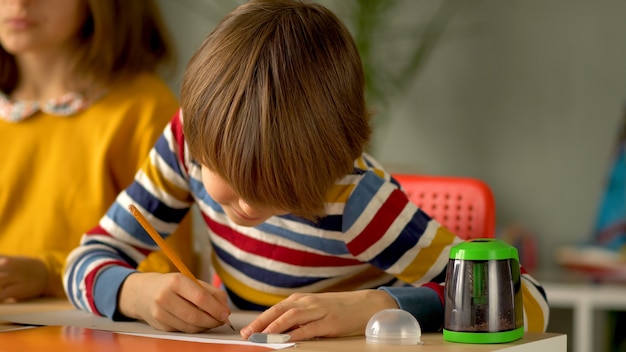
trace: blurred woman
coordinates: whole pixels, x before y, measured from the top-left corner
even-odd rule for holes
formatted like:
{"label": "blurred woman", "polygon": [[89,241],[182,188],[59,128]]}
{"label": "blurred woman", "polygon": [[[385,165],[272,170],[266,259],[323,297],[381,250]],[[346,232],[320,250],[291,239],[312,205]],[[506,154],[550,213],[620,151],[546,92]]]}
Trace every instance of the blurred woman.
{"label": "blurred woman", "polygon": [[[60,277],[66,254],[79,244],[80,236],[98,220],[120,191],[132,181],[135,172],[177,107],[177,99],[157,74],[162,65],[172,63],[173,57],[169,39],[156,4],[150,0],[45,0],[0,0],[0,140],[2,144],[0,175],[0,301],[14,301],[49,295],[58,296],[64,295]],[[179,251],[190,251],[190,221],[170,240]],[[144,264],[144,270],[168,271],[170,263],[157,254]]]}

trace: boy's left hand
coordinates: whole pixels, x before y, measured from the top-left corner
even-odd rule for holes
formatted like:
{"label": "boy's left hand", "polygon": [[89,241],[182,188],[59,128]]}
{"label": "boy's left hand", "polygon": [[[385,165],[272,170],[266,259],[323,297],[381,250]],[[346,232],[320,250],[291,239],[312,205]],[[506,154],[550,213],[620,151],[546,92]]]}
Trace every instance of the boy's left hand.
{"label": "boy's left hand", "polygon": [[287,333],[292,336],[290,341],[296,341],[319,337],[333,337],[363,335],[369,319],[378,311],[389,308],[398,308],[394,299],[382,290],[362,290],[350,292],[334,292],[310,294],[293,294],[286,299],[273,306],[261,314],[251,323],[241,330],[241,335],[245,340],[253,333],[257,332],[272,333]]}

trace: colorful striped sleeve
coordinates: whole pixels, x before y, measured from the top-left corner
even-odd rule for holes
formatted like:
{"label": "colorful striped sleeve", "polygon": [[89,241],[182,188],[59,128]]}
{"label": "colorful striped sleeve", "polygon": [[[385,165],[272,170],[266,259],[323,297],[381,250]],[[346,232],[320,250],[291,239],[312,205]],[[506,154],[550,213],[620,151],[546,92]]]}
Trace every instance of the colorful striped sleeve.
{"label": "colorful striped sleeve", "polygon": [[[395,299],[400,308],[411,312],[419,321],[423,331],[436,331],[442,328],[443,320],[443,282],[450,248],[461,240],[409,201],[404,193],[384,173],[367,171],[361,174],[348,199],[344,210],[343,229],[348,250],[355,258],[381,269],[397,278],[396,287],[380,287]],[[371,167],[367,159],[362,159],[359,167]]]}
{"label": "colorful striped sleeve", "polygon": [[522,278],[522,293],[524,309],[524,325],[526,331],[535,332],[546,332],[549,320],[549,307],[545,292],[541,285],[522,267],[521,270]]}
{"label": "colorful striped sleeve", "polygon": [[126,277],[135,271],[138,264],[151,252],[158,249],[156,245],[129,211],[128,206],[133,203],[164,238],[170,235],[186,215],[193,201],[191,197],[184,165],[184,150],[181,151],[181,130],[179,114],[176,114],[168,125],[150,152],[141,169],[137,172],[133,183],[118,196],[98,225],[83,235],[80,245],[70,253],[67,259],[63,280],[68,299],[78,308],[114,319],[123,319],[117,312],[117,303],[118,291]]}
{"label": "colorful striped sleeve", "polygon": [[[358,259],[376,266],[399,279],[397,287],[380,287],[395,299],[399,307],[410,312],[417,317],[424,331],[439,331],[443,326],[443,316],[445,271],[447,266],[451,247],[463,240],[413,205],[393,182],[388,182],[384,175],[366,172],[352,191],[344,211],[344,230],[349,251]],[[522,268],[522,290],[524,302],[524,314],[525,328],[529,331],[546,331],[549,311],[545,295],[540,285]]]}

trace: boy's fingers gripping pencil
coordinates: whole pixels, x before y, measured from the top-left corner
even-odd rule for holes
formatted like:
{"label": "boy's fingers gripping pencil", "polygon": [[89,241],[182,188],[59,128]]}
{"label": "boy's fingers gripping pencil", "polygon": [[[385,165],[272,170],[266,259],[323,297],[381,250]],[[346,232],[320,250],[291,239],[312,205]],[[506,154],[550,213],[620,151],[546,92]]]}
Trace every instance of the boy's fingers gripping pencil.
{"label": "boy's fingers gripping pencil", "polygon": [[[195,281],[201,288],[202,286],[200,283],[190,270],[185,266],[183,262],[170,247],[154,228],[145,218],[137,208],[132,203],[128,207],[131,213],[159,247],[172,262],[181,273]],[[235,332],[235,329],[228,319],[224,322]]]}

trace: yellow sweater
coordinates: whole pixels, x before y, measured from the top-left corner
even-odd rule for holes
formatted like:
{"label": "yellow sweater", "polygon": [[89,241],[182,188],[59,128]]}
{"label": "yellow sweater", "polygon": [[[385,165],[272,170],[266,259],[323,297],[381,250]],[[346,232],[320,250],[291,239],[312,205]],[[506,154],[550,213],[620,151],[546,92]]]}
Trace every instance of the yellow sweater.
{"label": "yellow sweater", "polygon": [[[131,182],[135,173],[178,106],[177,99],[158,76],[145,74],[125,81],[113,87],[102,97],[85,110],[70,116],[55,116],[40,112],[19,123],[11,123],[0,120],[0,140],[3,147],[0,156],[0,255],[30,256],[43,260],[49,270],[49,294],[62,295],[61,274],[66,255],[79,244],[80,236],[97,223],[120,191]],[[191,224],[188,218],[176,235],[167,239],[184,258],[191,259]],[[142,269],[163,271],[173,269],[162,254],[157,254],[150,264],[143,263]]]}

